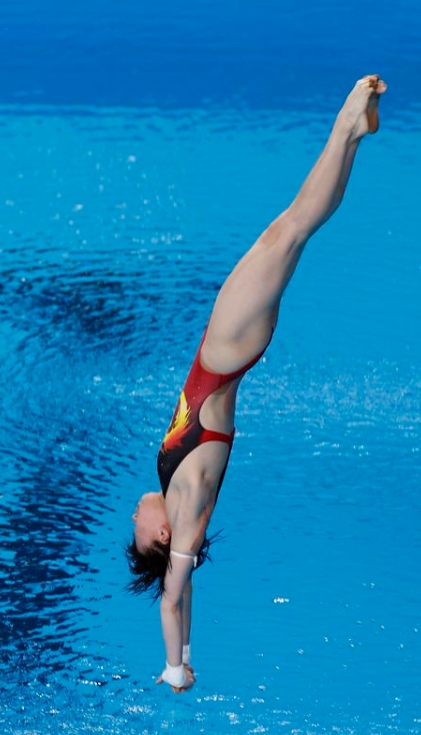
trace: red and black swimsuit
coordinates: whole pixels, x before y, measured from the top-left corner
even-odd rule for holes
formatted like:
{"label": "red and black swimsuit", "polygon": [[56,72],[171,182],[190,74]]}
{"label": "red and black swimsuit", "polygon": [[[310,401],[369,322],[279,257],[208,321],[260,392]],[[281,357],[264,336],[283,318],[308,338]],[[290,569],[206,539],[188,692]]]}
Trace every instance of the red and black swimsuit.
{"label": "red and black swimsuit", "polygon": [[229,448],[229,452],[225,466],[222,472],[217,491],[218,495],[223,481],[234,438],[234,429],[230,434],[206,429],[202,425],[199,418],[201,408],[207,398],[214,392],[230,382],[244,375],[260,358],[264,351],[258,355],[246,365],[238,370],[227,374],[222,374],[211,372],[202,366],[200,359],[201,349],[206,335],[204,335],[182,391],[172,420],[159,451],[157,465],[162,491],[165,496],[174,473],[185,457],[201,444],[212,441],[218,441],[227,444]]}

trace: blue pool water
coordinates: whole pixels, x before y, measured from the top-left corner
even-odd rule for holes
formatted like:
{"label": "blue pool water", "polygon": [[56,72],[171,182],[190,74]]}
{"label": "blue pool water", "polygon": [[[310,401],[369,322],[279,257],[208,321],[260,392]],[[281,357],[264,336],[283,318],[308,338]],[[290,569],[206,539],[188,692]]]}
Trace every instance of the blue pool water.
{"label": "blue pool water", "polygon": [[[305,2],[298,7],[266,0],[243,7],[235,0],[214,7],[208,1],[144,4],[74,3],[65,15],[45,0],[37,5],[2,3],[1,28],[0,359],[1,532],[0,537],[0,726],[5,735],[76,733],[276,733],[362,735],[421,733],[421,544],[420,211],[420,10],[414,0],[374,5]],[[132,534],[130,516],[140,492],[157,488],[154,458],[217,290],[225,275],[266,224],[290,201],[324,143],[336,109],[355,77],[378,68],[391,86],[382,103],[382,131],[362,144],[347,197],[339,213],[312,241],[285,298],[278,332],[263,360],[244,381],[239,399],[235,450],[211,528],[224,530],[209,564],[196,574],[192,644],[198,684],[180,699],[153,683],[164,662],[157,607],[126,594],[127,571],[123,547]]]}

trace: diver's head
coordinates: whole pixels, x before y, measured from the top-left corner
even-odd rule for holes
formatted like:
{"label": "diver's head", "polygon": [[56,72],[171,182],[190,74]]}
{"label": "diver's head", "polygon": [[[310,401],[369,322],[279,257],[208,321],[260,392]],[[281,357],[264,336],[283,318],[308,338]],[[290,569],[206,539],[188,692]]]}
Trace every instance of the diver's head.
{"label": "diver's head", "polygon": [[135,529],[134,534],[137,550],[141,553],[146,551],[156,543],[169,546],[171,538],[171,529],[168,521],[165,504],[165,500],[162,492],[150,492],[144,494],[137,505],[134,513],[132,517],[135,525]]}
{"label": "diver's head", "polygon": [[[128,586],[129,590],[137,594],[148,592],[155,601],[164,593],[164,582],[167,569],[171,562],[170,556],[171,528],[167,517],[164,498],[161,492],[144,494],[139,502],[133,515],[135,526],[133,541],[127,546],[126,553],[130,570],[133,576]],[[214,537],[208,540],[205,536],[197,555],[198,559],[197,567],[201,566],[207,558],[210,558],[209,549]]]}
{"label": "diver's head", "polygon": [[161,492],[145,493],[140,500],[132,517],[135,524],[133,541],[129,544],[126,551],[130,569],[134,577],[129,584],[129,589],[136,593],[149,592],[154,599],[158,599],[162,595],[164,588],[164,580],[169,560],[170,551],[171,531],[166,512],[164,498]]}

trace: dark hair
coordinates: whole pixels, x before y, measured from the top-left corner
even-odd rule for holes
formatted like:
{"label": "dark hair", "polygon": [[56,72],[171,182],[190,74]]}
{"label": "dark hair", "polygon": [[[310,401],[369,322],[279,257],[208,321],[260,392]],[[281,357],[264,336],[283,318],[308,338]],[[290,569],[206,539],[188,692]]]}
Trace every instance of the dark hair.
{"label": "dark hair", "polygon": [[[135,539],[127,545],[126,554],[128,560],[130,571],[134,578],[128,583],[128,590],[136,594],[147,593],[152,597],[153,601],[157,601],[162,595],[164,591],[164,581],[167,568],[170,563],[170,546],[156,541],[146,552],[139,552],[136,545]],[[201,566],[207,559],[211,560],[209,551],[211,543],[219,534],[216,534],[209,539],[205,537],[197,555],[198,559],[197,564],[197,568]]]}

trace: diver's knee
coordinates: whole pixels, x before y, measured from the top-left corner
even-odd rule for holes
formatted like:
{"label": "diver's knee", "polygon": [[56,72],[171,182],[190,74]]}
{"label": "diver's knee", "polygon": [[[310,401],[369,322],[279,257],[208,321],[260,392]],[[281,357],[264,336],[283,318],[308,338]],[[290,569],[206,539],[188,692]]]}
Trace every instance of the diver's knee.
{"label": "diver's knee", "polygon": [[305,240],[305,234],[304,229],[291,212],[287,210],[272,222],[260,238],[263,246],[268,249],[275,249],[279,254],[288,256],[299,250]]}

